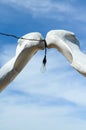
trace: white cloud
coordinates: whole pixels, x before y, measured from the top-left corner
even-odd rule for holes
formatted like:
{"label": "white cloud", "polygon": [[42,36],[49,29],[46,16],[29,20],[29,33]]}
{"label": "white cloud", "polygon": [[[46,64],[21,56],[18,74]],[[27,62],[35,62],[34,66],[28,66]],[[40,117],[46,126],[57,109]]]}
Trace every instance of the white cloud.
{"label": "white cloud", "polygon": [[86,129],[86,125],[85,121],[83,121],[79,119],[75,118],[74,120],[73,116],[68,116],[68,113],[72,113],[73,111],[73,110],[67,107],[42,107],[27,105],[28,106],[22,105],[7,105],[6,108],[3,104],[3,109],[1,106],[0,109],[2,108],[2,113],[0,113],[0,125],[1,123],[0,128],[1,129],[3,130],[10,129],[14,130],[17,129],[25,130],[23,129],[29,130],[27,129],[33,130],[38,129],[45,130],[43,129],[48,130],[48,129],[50,130],[54,129],[54,130],[66,128],[64,129],[68,130],[74,130],[78,129],[79,130],[83,129],[84,130]]}
{"label": "white cloud", "polygon": [[85,8],[83,8],[80,6],[79,5],[76,9],[77,1],[65,1],[67,0],[63,1],[60,1],[56,2],[58,1],[46,0],[48,1],[44,0],[39,0],[41,1],[33,0],[17,0],[19,1],[15,0],[1,0],[0,2],[11,6],[12,7],[18,10],[24,11],[28,13],[30,13],[34,16],[32,17],[37,17],[35,18],[39,17],[44,18],[55,19],[57,22],[57,20],[60,21],[67,20],[68,17],[68,21],[73,22],[73,20],[81,21],[84,22],[86,21],[85,14]]}

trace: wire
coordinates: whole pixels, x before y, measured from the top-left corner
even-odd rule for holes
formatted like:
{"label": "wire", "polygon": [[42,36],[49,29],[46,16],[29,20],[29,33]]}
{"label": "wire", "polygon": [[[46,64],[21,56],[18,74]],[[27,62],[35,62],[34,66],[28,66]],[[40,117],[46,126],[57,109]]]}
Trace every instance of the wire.
{"label": "wire", "polygon": [[0,32],[0,35],[2,35],[15,38],[17,39],[21,39],[33,41],[44,41],[45,43],[45,39],[40,40],[34,39],[29,39],[22,37],[21,37],[11,34],[4,33]]}
{"label": "wire", "polygon": [[43,61],[44,66],[46,66],[47,58],[46,60],[47,49],[47,45],[46,40],[44,40],[45,46],[45,53]]}

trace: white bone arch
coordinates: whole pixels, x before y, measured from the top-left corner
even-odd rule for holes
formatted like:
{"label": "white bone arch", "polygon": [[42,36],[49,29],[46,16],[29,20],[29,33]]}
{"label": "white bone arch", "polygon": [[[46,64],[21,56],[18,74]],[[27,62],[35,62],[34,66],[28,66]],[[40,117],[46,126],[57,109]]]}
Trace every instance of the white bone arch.
{"label": "white bone arch", "polygon": [[[28,62],[38,50],[43,50],[45,48],[45,44],[41,41],[44,39],[40,33],[36,32],[34,33],[30,33],[23,36],[23,38],[29,39],[28,38],[32,39],[36,39],[36,41],[21,39],[18,40],[18,45],[16,49],[16,53],[14,57],[8,62],[0,69],[0,92],[11,82],[14,80],[14,79],[21,71]],[[63,54],[74,68],[80,73],[85,76],[86,76],[86,55],[80,51],[80,47],[79,42],[74,34],[74,33],[64,30],[52,30],[47,33],[46,38],[47,47],[50,48],[55,48]]]}

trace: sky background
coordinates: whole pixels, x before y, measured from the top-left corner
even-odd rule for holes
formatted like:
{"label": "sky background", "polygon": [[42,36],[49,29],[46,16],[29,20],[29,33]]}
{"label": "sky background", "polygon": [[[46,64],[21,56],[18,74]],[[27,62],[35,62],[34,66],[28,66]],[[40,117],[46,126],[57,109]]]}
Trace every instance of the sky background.
{"label": "sky background", "polygon": [[[45,73],[41,72],[42,61],[44,56],[44,51],[39,51],[30,61],[27,65],[11,84],[0,94],[0,130],[48,130],[86,130],[86,78],[81,75],[69,65],[68,61],[58,51],[54,49],[47,49],[47,64]],[[74,32],[80,41],[81,49],[86,54],[86,1],[84,0],[25,0],[0,0],[0,32],[8,33],[13,34],[19,36],[32,32],[38,32],[42,33],[43,37],[45,38],[48,31],[56,29],[63,29],[68,30]],[[17,40],[13,38],[9,37],[1,36],[0,34],[0,67],[2,66],[13,57],[15,56],[15,52],[17,44]]]}

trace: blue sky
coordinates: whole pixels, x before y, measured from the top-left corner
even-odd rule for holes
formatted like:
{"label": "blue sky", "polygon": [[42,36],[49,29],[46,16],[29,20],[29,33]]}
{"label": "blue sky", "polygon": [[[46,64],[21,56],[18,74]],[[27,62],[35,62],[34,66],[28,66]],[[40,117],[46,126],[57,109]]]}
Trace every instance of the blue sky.
{"label": "blue sky", "polygon": [[[0,95],[0,129],[5,130],[9,129],[10,130],[29,130],[27,129],[34,130],[58,130],[56,129],[63,130],[82,130],[80,129],[86,130],[86,78],[81,75],[75,70],[71,67],[67,61],[57,50],[53,49],[47,49],[47,61],[46,72],[42,74],[41,70],[42,60],[44,56],[44,51],[39,51],[31,60],[23,70],[16,78]],[[40,32],[45,37],[48,31],[55,29],[63,29],[68,30],[74,32],[80,41],[81,49],[86,54],[86,48],[85,44],[86,38],[86,1],[74,0],[0,0],[0,32],[10,33],[15,35],[20,36],[30,32]],[[13,57],[14,57],[17,44],[17,40],[9,37],[1,36],[0,34],[0,67],[2,66]]]}

